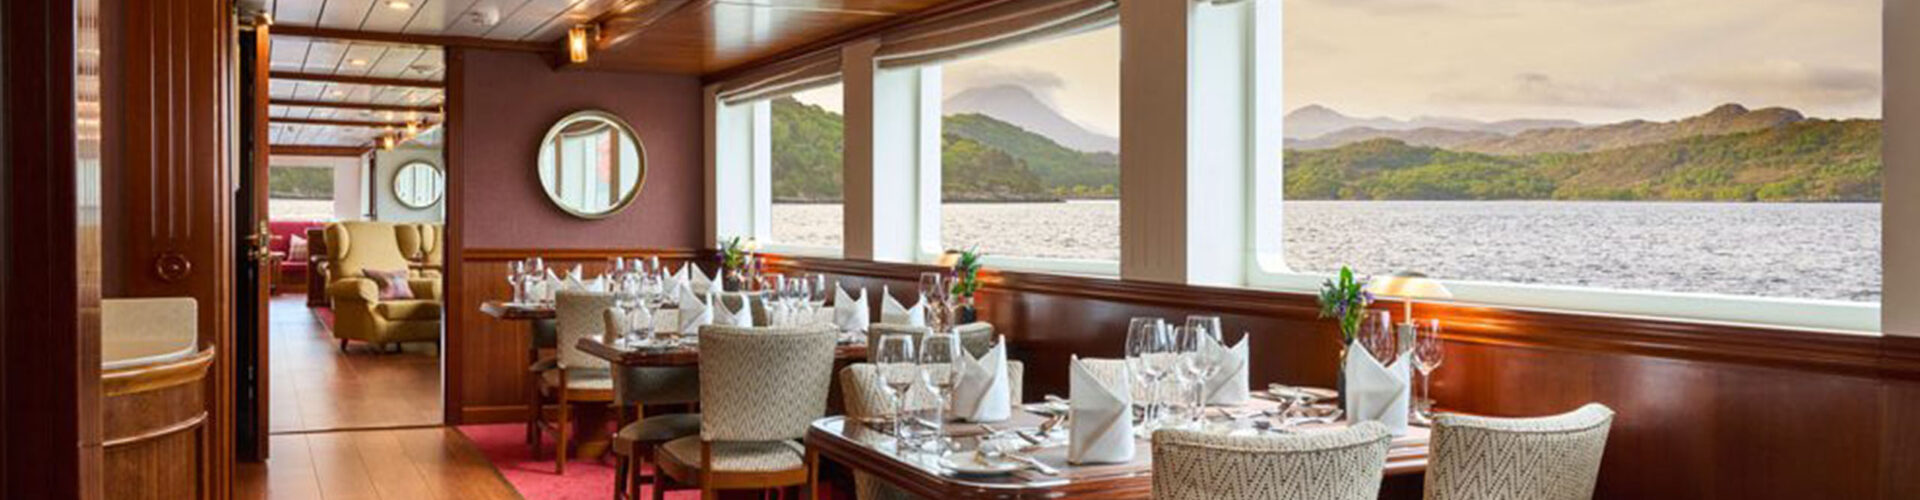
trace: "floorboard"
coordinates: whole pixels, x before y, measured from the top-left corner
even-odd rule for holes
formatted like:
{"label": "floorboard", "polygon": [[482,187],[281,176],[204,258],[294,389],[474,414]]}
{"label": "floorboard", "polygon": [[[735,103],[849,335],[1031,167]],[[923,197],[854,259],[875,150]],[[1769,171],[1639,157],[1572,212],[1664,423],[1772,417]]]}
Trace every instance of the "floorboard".
{"label": "floorboard", "polygon": [[278,295],[270,302],[270,431],[275,433],[438,425],[442,423],[439,350],[433,344],[419,343],[405,345],[400,352],[382,352],[376,347],[354,342],[344,354],[327,329],[306,306],[303,294]]}
{"label": "floorboard", "polygon": [[239,500],[357,500],[520,499],[520,495],[500,476],[467,438],[448,426],[427,428],[285,434],[272,436],[273,458],[263,464],[240,464],[235,473],[235,497]]}

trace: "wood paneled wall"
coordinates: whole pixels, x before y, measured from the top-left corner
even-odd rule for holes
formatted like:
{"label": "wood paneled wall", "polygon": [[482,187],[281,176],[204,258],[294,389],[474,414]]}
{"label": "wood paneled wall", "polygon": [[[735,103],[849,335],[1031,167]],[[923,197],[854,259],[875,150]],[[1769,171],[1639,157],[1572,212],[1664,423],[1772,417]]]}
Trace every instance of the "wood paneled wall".
{"label": "wood paneled wall", "polygon": [[[1432,386],[1442,406],[1456,411],[1505,416],[1543,415],[1567,411],[1592,400],[1618,410],[1601,474],[1597,499],[1697,498],[1780,499],[1823,498],[1920,498],[1920,359],[1920,341],[1472,307],[1421,306],[1415,316],[1443,318],[1447,353]],[[1028,395],[1067,394],[1065,378],[1068,355],[1121,356],[1127,320],[1135,316],[1181,317],[1195,313],[1220,314],[1232,339],[1242,330],[1251,336],[1253,382],[1259,387],[1269,382],[1331,386],[1336,382],[1337,329],[1316,317],[1317,308],[1311,295],[991,271],[978,303],[983,317],[1007,335],[1016,356],[1028,364]],[[922,266],[821,259],[774,259],[776,270],[826,273],[848,287],[892,286],[897,295],[911,294]]]}
{"label": "wood paneled wall", "polygon": [[[447,359],[446,409],[448,422],[461,424],[523,421],[525,417],[526,379],[526,358],[529,324],[524,321],[499,320],[480,312],[481,303],[492,300],[508,300],[512,291],[506,279],[510,262],[538,256],[559,273],[577,264],[591,277],[605,270],[609,257],[659,256],[663,264],[677,267],[694,258],[696,253],[690,250],[634,249],[533,251],[528,250],[465,249],[463,259],[448,272],[459,274],[446,285],[460,288],[447,305],[447,336],[445,340]],[[702,262],[702,266],[711,270],[713,263]]]}
{"label": "wood paneled wall", "polygon": [[109,10],[118,17],[111,41],[102,49],[118,62],[112,65],[120,76],[107,80],[105,124],[112,159],[103,173],[107,185],[103,214],[109,275],[108,291],[111,297],[194,297],[198,302],[201,344],[221,351],[207,380],[214,487],[212,498],[227,498],[233,435],[234,377],[230,357],[233,334],[233,263],[231,147],[233,34],[230,0],[108,0]]}

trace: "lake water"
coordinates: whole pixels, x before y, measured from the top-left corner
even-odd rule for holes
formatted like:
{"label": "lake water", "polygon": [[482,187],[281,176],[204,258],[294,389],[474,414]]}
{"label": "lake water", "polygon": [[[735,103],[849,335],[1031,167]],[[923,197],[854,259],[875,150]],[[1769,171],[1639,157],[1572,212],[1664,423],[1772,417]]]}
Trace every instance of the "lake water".
{"label": "lake water", "polygon": [[[1347,264],[1366,275],[1413,269],[1443,278],[1611,288],[1877,302],[1881,294],[1881,213],[1879,204],[1812,204],[1509,201],[1309,201],[1284,204],[1284,247],[1288,265],[1297,270],[1326,273]],[[992,254],[1116,260],[1119,252],[1117,201],[1059,203],[951,204],[943,206],[943,242],[950,247],[976,244]],[[839,246],[840,206],[779,204],[774,207],[773,239],[778,242]]]}

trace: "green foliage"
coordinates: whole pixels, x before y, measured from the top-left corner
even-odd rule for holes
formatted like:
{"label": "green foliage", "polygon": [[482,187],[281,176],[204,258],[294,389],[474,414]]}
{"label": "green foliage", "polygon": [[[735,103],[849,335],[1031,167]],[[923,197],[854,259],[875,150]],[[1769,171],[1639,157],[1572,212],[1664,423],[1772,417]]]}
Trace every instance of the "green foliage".
{"label": "green foliage", "polygon": [[775,200],[808,202],[837,201],[842,198],[844,130],[841,116],[814,105],[803,104],[790,97],[781,97],[771,102],[771,166],[773,179],[772,196]]}
{"label": "green foliage", "polygon": [[1284,195],[1293,200],[1490,200],[1497,199],[1764,201],[1878,201],[1881,195],[1880,124],[1877,120],[1805,120],[1770,128],[1722,135],[1696,136],[1651,144],[1587,152],[1503,156],[1407,145],[1395,139],[1374,139],[1331,149],[1284,152]]}
{"label": "green foliage", "polygon": [[1367,308],[1373,301],[1372,295],[1365,290],[1367,282],[1365,278],[1357,278],[1349,267],[1343,265],[1337,276],[1323,282],[1318,298],[1320,307],[1319,318],[1335,318],[1341,328],[1343,345],[1350,343],[1354,340],[1366,313]]}
{"label": "green foliage", "polygon": [[976,247],[957,251],[958,256],[953,267],[952,274],[954,278],[951,293],[957,297],[971,297],[977,292],[981,285],[977,276],[983,266],[981,259],[986,255]]}
{"label": "green foliage", "polygon": [[[943,117],[943,135],[969,139],[1002,151],[1023,162],[1049,191],[1073,197],[1117,197],[1117,189],[1111,188],[1119,184],[1118,156],[1108,153],[1086,153],[1067,148],[1046,137],[1026,130],[1018,126],[982,114],[964,113]],[[1079,192],[1051,190],[1064,187],[1070,190],[1076,186],[1088,186],[1088,190]],[[954,168],[949,164],[946,169],[950,171]]]}
{"label": "green foliage", "polygon": [[750,240],[743,240],[739,235],[723,241],[721,250],[722,268],[727,271],[741,271],[752,266],[755,257],[752,248],[755,244]]}
{"label": "green foliage", "polygon": [[333,177],[334,172],[332,168],[320,167],[270,167],[268,175],[269,197],[276,199],[322,200],[332,199],[334,194]]}
{"label": "green foliage", "polygon": [[949,134],[943,137],[942,155],[943,159],[942,180],[943,199],[947,201],[1047,201],[1055,199],[1042,185],[1038,177],[1022,162],[1006,152],[960,136]]}

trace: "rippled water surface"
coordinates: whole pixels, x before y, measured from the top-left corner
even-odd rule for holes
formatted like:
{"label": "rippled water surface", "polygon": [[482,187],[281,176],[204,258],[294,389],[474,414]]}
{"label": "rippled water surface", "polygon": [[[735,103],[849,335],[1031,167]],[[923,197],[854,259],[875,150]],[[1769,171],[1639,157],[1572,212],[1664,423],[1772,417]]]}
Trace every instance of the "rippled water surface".
{"label": "rippled water surface", "polygon": [[[1285,252],[1288,264],[1299,271],[1327,272],[1347,264],[1368,275],[1413,269],[1444,278],[1613,288],[1879,302],[1881,286],[1881,216],[1879,204],[1802,204],[1610,202],[1362,202],[1330,201],[1285,203]],[[975,243],[997,255],[1118,259],[1118,205],[1113,201],[1064,203],[952,204],[943,206],[943,239],[949,247]],[[774,241],[839,246],[840,214],[838,205],[775,205]]]}

